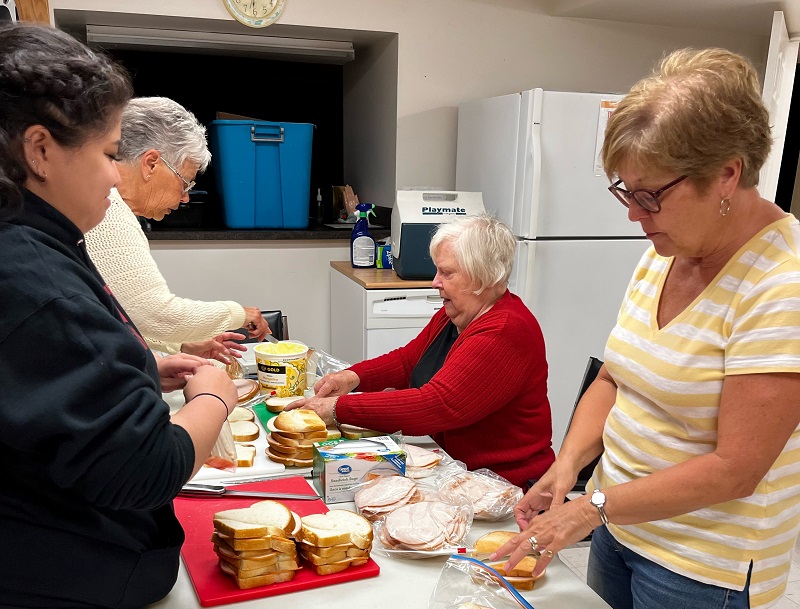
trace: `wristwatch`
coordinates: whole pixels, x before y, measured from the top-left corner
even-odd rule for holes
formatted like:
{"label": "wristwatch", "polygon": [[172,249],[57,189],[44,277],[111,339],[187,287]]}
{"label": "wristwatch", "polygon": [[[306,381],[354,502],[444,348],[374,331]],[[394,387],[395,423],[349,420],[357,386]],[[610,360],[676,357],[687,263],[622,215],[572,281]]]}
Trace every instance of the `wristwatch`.
{"label": "wristwatch", "polygon": [[606,497],[604,493],[598,489],[595,489],[589,499],[590,503],[596,507],[600,515],[602,523],[605,525],[609,525],[609,520],[607,516],[605,511],[605,507]]}

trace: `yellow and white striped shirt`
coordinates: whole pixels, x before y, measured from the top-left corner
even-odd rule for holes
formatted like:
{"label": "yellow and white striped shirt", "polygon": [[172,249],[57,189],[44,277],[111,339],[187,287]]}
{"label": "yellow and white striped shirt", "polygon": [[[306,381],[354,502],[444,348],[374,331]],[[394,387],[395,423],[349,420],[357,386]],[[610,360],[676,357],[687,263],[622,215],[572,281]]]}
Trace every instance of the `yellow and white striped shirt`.
{"label": "yellow and white striped shirt", "polygon": [[[652,247],[645,253],[633,277],[605,351],[605,365],[618,386],[617,398],[603,429],[604,454],[595,474],[594,485],[603,488],[633,480],[716,449],[720,395],[726,375],[765,373],[800,373],[800,225],[791,215],[764,228],[739,250],[693,303],[660,330],[656,321],[659,299],[673,258],[660,257]],[[634,525],[608,527],[619,542],[651,560],[675,572],[709,584],[742,590],[751,559],[754,563],[750,587],[751,607],[767,607],[778,601],[785,589],[793,547],[800,527],[800,427],[750,497],[711,506],[678,517]]]}

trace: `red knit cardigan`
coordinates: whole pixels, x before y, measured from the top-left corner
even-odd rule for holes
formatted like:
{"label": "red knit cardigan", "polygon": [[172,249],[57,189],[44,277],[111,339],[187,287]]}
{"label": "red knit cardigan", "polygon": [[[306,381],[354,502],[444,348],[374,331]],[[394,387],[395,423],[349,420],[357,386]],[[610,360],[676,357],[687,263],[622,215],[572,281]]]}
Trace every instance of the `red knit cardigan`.
{"label": "red knit cardigan", "polygon": [[547,396],[547,368],[544,339],[538,322],[518,297],[507,291],[489,311],[472,321],[459,335],[440,370],[420,389],[409,388],[409,379],[414,366],[448,321],[445,310],[439,310],[418,336],[406,346],[350,367],[360,378],[359,393],[341,396],[335,408],[339,422],[390,432],[401,431],[406,435],[430,435],[453,458],[463,461],[469,469],[488,468],[521,487],[527,479],[540,477],[553,462],[551,413]]}

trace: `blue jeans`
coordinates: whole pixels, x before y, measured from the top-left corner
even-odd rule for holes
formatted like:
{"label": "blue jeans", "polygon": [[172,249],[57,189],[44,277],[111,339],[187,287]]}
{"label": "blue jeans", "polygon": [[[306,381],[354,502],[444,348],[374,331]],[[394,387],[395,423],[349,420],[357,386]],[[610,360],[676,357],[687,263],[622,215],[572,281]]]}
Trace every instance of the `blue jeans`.
{"label": "blue jeans", "polygon": [[750,574],[743,591],[737,591],[700,582],[673,572],[645,558],[617,542],[604,525],[593,531],[587,574],[587,584],[614,609],[749,609],[749,594]]}

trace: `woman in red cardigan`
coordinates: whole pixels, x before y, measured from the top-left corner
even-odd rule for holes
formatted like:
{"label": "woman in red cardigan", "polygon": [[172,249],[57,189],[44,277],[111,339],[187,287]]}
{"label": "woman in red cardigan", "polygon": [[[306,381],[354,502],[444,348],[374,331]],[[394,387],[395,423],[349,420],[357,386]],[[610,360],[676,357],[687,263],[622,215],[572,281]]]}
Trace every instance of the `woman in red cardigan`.
{"label": "woman in red cardigan", "polygon": [[513,234],[505,224],[487,215],[465,217],[440,226],[431,241],[430,254],[438,270],[432,284],[443,299],[443,306],[415,339],[405,346],[320,379],[315,386],[315,398],[293,402],[288,408],[314,409],[326,423],[342,423],[411,435],[430,435],[453,458],[464,462],[470,470],[486,467],[521,487],[528,479],[541,477],[553,461],[551,415],[547,394],[547,369],[544,340],[538,322],[519,298],[507,290],[516,244]]}

